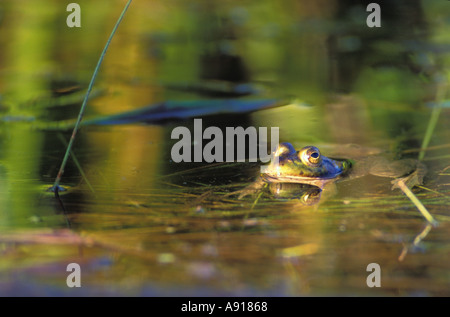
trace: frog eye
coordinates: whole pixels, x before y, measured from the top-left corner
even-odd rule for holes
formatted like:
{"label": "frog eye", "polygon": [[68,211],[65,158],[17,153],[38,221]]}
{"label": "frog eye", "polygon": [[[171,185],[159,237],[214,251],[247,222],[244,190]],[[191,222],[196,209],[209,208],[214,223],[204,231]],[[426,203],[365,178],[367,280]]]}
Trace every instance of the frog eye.
{"label": "frog eye", "polygon": [[304,148],[299,152],[299,157],[304,164],[316,166],[320,164],[322,160],[320,152],[318,148],[313,146],[308,146]]}
{"label": "frog eye", "polygon": [[282,156],[295,153],[296,152],[293,146],[289,143],[285,142],[280,144],[275,152],[275,156]]}

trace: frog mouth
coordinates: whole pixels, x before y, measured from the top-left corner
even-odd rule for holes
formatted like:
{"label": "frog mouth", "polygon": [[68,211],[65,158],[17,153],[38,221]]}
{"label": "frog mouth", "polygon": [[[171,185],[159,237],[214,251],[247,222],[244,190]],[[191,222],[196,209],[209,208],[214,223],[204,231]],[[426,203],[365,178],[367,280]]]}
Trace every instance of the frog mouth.
{"label": "frog mouth", "polygon": [[336,181],[341,175],[335,175],[316,177],[312,177],[290,176],[272,176],[268,174],[261,174],[261,178],[268,183],[295,183],[312,185],[318,187],[322,189],[328,183]]}
{"label": "frog mouth", "polygon": [[341,172],[340,174],[335,174],[327,176],[314,177],[296,176],[274,176],[267,174],[261,174],[262,177],[265,181],[270,182],[288,182],[307,183],[308,181],[327,180],[334,179],[340,176]]}

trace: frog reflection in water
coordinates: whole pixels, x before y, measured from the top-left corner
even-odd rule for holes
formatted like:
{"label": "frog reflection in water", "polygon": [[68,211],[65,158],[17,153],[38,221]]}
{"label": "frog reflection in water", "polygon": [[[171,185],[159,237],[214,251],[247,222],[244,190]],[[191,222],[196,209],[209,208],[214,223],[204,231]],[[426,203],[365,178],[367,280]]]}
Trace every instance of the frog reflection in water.
{"label": "frog reflection in water", "polygon": [[[277,197],[283,192],[283,184],[295,184],[310,185],[309,188],[302,187],[298,188],[304,193],[302,199],[309,197],[312,192],[313,202],[317,202],[318,188],[320,192],[330,187],[329,185],[339,181],[361,177],[369,174],[377,176],[396,178],[392,181],[393,185],[392,189],[399,187],[397,182],[402,181],[409,187],[422,184],[423,178],[426,173],[426,167],[419,161],[412,159],[404,159],[396,161],[390,161],[386,158],[381,156],[370,156],[354,161],[347,159],[333,159],[322,155],[317,147],[311,146],[307,146],[297,152],[290,143],[281,143],[274,154],[275,157],[260,176],[257,181],[246,188],[241,193],[240,198],[254,192],[258,191],[268,183],[271,191]],[[291,192],[293,185],[284,185]],[[316,188],[316,191],[310,188]]]}

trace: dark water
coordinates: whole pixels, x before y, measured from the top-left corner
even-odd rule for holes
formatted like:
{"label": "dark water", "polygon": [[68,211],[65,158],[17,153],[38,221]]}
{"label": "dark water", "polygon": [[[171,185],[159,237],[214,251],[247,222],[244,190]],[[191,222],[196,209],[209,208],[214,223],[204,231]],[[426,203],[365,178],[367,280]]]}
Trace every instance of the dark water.
{"label": "dark water", "polygon": [[[429,169],[423,187],[412,190],[440,224],[432,227],[399,189],[391,191],[390,179],[369,176],[337,184],[336,193],[314,205],[303,204],[301,199],[278,198],[267,190],[260,196],[250,196],[240,199],[228,193],[242,189],[256,178],[260,166],[254,163],[174,163],[170,154],[174,141],[169,137],[176,126],[192,127],[192,119],[154,124],[86,126],[79,133],[61,184],[69,189],[61,195],[61,203],[45,190],[53,184],[71,132],[42,129],[52,122],[75,118],[80,104],[48,107],[48,100],[59,101],[62,94],[85,89],[103,45],[123,5],[121,1],[78,1],[82,9],[82,27],[76,30],[65,27],[66,9],[56,1],[22,7],[12,0],[1,3],[1,89],[2,119],[0,126],[0,295],[28,295],[249,296],[349,295],[429,296],[450,295],[449,253],[449,109],[443,107],[423,161]],[[253,82],[264,86],[263,98],[293,96],[299,103],[244,115],[218,115],[203,119],[204,126],[233,127],[237,126],[280,127],[280,141],[289,141],[297,148],[310,144],[319,145],[325,155],[345,151],[349,143],[399,156],[417,158],[433,108],[429,106],[448,76],[448,55],[445,49],[448,8],[438,1],[416,2],[394,1],[382,6],[382,27],[377,30],[367,28],[365,6],[354,5],[352,1],[301,2],[189,2],[134,2],[111,45],[96,83],[101,95],[89,102],[87,116],[117,113],[161,101],[209,98],[199,92],[166,89],[164,84],[185,84],[217,79],[233,82]],[[81,288],[69,288],[66,283],[69,263],[81,265]],[[381,287],[369,288],[366,282],[369,263],[379,263],[381,270]]]}

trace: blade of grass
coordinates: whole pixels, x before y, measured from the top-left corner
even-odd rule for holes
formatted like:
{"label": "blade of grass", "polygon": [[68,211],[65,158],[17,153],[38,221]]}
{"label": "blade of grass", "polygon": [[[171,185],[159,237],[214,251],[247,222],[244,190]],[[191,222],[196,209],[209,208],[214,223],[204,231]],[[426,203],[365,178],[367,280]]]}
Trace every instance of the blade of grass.
{"label": "blade of grass", "polygon": [[425,151],[432,137],[434,130],[439,118],[442,107],[443,101],[445,97],[447,85],[443,84],[438,87],[436,95],[436,105],[433,109],[425,134],[421,147],[418,158],[419,162],[423,160],[425,155]]}
{"label": "blade of grass", "polygon": [[101,54],[93,74],[90,82],[79,113],[78,118],[76,122],[68,145],[61,165],[56,178],[54,184],[50,189],[55,192],[55,196],[57,197],[57,193],[60,189],[59,185],[64,172],[65,166],[66,165],[77,133],[82,120],[89,96],[94,84],[96,78],[105,55],[111,41],[128,8],[133,0],[129,0],[125,6],[114,27],[109,37]]}

